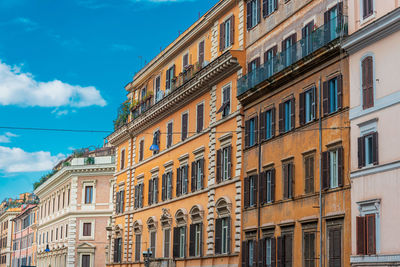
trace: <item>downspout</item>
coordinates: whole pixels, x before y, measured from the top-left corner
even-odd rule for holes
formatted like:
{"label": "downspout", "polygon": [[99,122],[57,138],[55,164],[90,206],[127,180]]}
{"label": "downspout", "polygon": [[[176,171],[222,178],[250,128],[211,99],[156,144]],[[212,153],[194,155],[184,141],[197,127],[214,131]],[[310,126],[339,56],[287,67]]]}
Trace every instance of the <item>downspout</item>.
{"label": "downspout", "polygon": [[[258,176],[257,183],[257,213],[258,217],[257,224],[257,242],[261,241],[260,240],[260,229],[261,211],[261,197],[260,199],[261,194],[260,190],[261,166],[262,162],[261,153],[261,139],[259,134],[260,132],[260,128],[258,124],[258,131],[256,132],[258,139]],[[259,118],[261,118],[261,106],[259,109]],[[260,267],[262,267],[257,265],[259,265],[259,261],[257,258],[256,261],[257,262],[256,266]],[[258,246],[257,248],[253,248],[258,250]],[[259,257],[258,253],[256,254]]]}
{"label": "downspout", "polygon": [[322,232],[322,105],[321,90],[321,76],[318,83],[319,89],[318,99],[319,105],[319,152],[320,156],[319,161],[319,217],[320,235],[319,240],[320,244],[320,248],[319,267],[323,267],[322,248],[323,243]]}

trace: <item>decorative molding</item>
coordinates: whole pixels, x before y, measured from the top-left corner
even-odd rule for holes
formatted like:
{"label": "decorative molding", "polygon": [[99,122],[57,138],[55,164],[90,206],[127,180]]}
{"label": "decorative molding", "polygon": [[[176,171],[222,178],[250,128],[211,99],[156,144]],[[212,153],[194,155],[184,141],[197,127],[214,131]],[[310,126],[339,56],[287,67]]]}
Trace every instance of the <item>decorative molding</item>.
{"label": "decorative molding", "polygon": [[[383,172],[391,171],[400,168],[400,161],[397,161],[389,163],[385,164],[369,166],[352,172],[351,171],[350,178],[353,178],[352,179],[365,176],[371,175]],[[382,176],[381,179],[383,178]]]}

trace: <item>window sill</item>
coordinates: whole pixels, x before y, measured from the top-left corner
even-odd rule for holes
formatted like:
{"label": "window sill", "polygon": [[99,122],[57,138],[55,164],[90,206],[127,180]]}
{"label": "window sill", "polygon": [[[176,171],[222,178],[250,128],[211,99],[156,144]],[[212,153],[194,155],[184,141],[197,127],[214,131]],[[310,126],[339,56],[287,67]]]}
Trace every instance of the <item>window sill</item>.
{"label": "window sill", "polygon": [[277,12],[277,8],[275,8],[274,11],[262,17],[265,19],[266,19],[272,15]]}
{"label": "window sill", "polygon": [[370,22],[376,18],[376,11],[373,11],[373,13],[364,18],[361,16],[360,22],[359,26],[361,27]]}

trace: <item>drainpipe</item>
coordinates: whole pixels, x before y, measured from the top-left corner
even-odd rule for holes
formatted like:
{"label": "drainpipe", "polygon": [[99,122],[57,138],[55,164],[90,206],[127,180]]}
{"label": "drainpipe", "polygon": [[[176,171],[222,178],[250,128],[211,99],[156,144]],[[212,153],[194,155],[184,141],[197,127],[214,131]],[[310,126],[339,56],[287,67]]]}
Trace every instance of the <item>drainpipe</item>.
{"label": "drainpipe", "polygon": [[[259,136],[260,131],[259,124],[258,127],[257,135],[258,143],[258,170],[257,189],[257,213],[258,217],[257,224],[257,242],[261,241],[260,240],[260,229],[261,211],[261,203],[260,198],[261,194],[260,189],[260,180],[262,159],[261,150],[261,143],[260,134]],[[260,119],[261,111],[261,107],[260,105],[258,116]],[[260,267],[259,265],[259,261],[257,258],[256,261],[257,262],[256,266]],[[256,255],[259,257],[258,252]],[[258,246],[257,248],[253,248],[258,250]]]}
{"label": "drainpipe", "polygon": [[323,267],[322,248],[323,243],[322,232],[322,103],[321,92],[322,94],[321,85],[321,76],[318,83],[319,89],[318,99],[319,105],[319,152],[320,156],[319,161],[319,185],[320,183],[319,190],[319,216],[320,236],[319,240],[320,244],[320,248],[319,267]]}

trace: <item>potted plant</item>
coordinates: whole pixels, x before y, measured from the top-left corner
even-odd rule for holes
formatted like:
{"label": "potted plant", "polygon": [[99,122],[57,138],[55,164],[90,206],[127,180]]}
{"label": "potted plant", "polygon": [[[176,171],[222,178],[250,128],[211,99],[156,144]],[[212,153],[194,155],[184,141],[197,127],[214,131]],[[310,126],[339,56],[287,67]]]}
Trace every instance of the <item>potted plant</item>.
{"label": "potted plant", "polygon": [[139,102],[138,100],[134,99],[133,99],[130,105],[130,109],[132,112],[138,108],[140,103]]}

